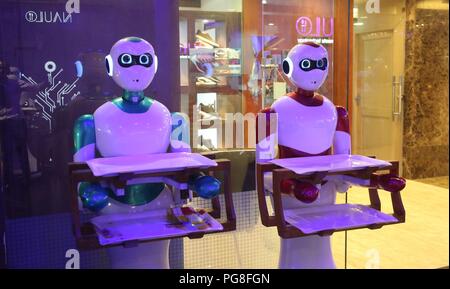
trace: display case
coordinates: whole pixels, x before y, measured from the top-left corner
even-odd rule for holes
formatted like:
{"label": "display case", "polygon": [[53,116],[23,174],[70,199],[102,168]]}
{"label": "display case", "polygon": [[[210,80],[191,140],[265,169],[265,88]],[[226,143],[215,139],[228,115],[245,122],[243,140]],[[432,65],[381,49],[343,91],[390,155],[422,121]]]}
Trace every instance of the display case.
{"label": "display case", "polygon": [[196,140],[198,145],[193,145],[196,149],[207,151],[214,151],[224,147],[220,134],[222,130],[212,123],[224,120],[226,113],[242,112],[242,73],[241,60],[242,56],[241,49],[241,12],[219,11],[201,11],[182,9],[180,13],[179,27],[180,39],[180,67],[181,89],[181,111],[187,114],[192,121],[191,130],[192,138]]}

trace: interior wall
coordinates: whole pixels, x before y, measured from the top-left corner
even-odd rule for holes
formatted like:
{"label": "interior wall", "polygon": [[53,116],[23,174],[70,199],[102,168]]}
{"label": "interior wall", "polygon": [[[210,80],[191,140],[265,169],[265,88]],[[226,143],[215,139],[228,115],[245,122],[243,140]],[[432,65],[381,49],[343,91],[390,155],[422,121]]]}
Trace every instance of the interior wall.
{"label": "interior wall", "polygon": [[449,102],[448,85],[449,77],[448,72],[449,58],[448,46],[449,28],[448,4],[443,8],[441,1],[429,1],[407,0],[406,11],[407,15],[406,34],[405,90],[404,103],[404,133],[403,158],[404,175],[408,178],[422,178],[449,175],[449,144],[448,139],[449,135]]}

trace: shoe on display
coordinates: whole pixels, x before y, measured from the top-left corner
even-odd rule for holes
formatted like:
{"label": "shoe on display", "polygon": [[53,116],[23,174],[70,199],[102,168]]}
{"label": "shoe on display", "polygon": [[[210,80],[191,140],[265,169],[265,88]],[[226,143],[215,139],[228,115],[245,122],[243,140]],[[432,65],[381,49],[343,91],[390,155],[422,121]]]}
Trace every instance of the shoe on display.
{"label": "shoe on display", "polygon": [[207,148],[211,150],[215,150],[217,149],[213,144],[212,140],[208,138],[208,139],[202,137],[202,144],[207,147]]}
{"label": "shoe on display", "polygon": [[208,86],[212,85],[216,85],[217,84],[216,82],[211,80],[210,78],[206,77],[198,77],[196,83],[196,85],[200,85],[198,86],[204,85]]}
{"label": "shoe on display", "polygon": [[215,58],[228,58],[228,53],[227,49],[223,48],[217,48],[219,49],[215,49],[214,54],[215,52]]}
{"label": "shoe on display", "polygon": [[213,46],[206,43],[202,41],[197,40],[196,42],[195,40],[194,47],[197,48],[213,48]]}
{"label": "shoe on display", "polygon": [[201,117],[199,120],[199,122],[205,121],[209,121],[220,120],[221,118],[217,116],[217,115],[214,111],[213,114],[207,113],[203,111],[199,111],[199,113]]}
{"label": "shoe on display", "polygon": [[210,76],[212,77],[209,77],[209,79],[217,84],[220,83],[220,79],[214,76]]}
{"label": "shoe on display", "polygon": [[200,103],[199,106],[201,111],[208,113],[214,113],[215,111],[215,106],[214,104],[210,104],[206,105],[202,103]]}
{"label": "shoe on display", "polygon": [[202,32],[199,30],[198,32],[197,30],[196,36],[195,36],[198,42],[204,43],[208,45],[212,46],[216,48],[220,46],[219,44],[214,41],[210,35],[206,32]]}
{"label": "shoe on display", "polygon": [[208,54],[197,54],[190,57],[191,62],[192,62],[198,71],[204,74],[208,77],[212,76],[214,73],[214,64],[215,60],[213,56]]}

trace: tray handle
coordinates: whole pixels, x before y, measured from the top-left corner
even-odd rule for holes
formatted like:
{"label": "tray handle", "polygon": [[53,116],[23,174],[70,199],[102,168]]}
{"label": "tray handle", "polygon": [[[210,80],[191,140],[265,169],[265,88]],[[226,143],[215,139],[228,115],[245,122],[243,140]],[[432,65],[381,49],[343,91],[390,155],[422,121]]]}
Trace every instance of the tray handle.
{"label": "tray handle", "polygon": [[264,186],[264,174],[267,172],[271,172],[279,167],[270,163],[257,163],[256,168],[256,186],[258,198],[259,210],[261,218],[262,224],[267,227],[272,227],[277,225],[277,222],[275,216],[270,216],[268,211]]}
{"label": "tray handle", "polygon": [[[235,210],[232,196],[231,187],[231,161],[227,159],[216,159],[217,166],[206,169],[206,172],[210,175],[214,175],[216,172],[221,171],[223,172],[223,188],[225,203],[225,207],[226,221],[221,223],[223,227],[223,232],[232,231],[236,229],[236,221]],[[217,218],[221,218],[221,206],[219,196],[217,196],[211,200],[213,211],[210,213],[212,217]]]}
{"label": "tray handle", "polygon": [[[404,207],[400,191],[391,192],[391,199],[393,210],[394,211],[393,216],[401,222],[405,222],[406,217],[406,213]],[[369,188],[369,195],[371,207],[376,210],[381,211],[381,202],[379,197],[378,188]],[[388,168],[390,174],[399,176],[399,161],[388,161],[393,165]]]}

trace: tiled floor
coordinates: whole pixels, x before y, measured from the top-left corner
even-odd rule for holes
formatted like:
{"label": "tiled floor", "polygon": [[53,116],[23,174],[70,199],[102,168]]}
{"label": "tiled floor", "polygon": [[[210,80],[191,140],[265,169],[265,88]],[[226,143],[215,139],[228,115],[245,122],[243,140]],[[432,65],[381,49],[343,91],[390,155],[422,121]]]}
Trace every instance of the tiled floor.
{"label": "tiled floor", "polygon": [[[440,268],[449,265],[449,189],[409,180],[406,188],[402,193],[403,200],[407,214],[406,223],[389,226],[374,231],[366,229],[347,232],[347,268]],[[202,239],[194,240],[184,239],[185,268],[277,268],[279,249],[279,238],[275,228],[262,227],[257,209],[256,192],[247,192],[235,194],[235,203],[238,222],[238,231],[207,236]],[[338,268],[345,268],[345,232],[333,234],[332,240],[333,252]],[[369,204],[367,189],[360,188],[351,188],[348,194],[348,202]],[[392,212],[389,193],[380,191],[383,212]],[[345,195],[339,195],[338,202],[345,202]]]}
{"label": "tiled floor", "polygon": [[416,181],[432,185],[438,186],[444,188],[449,188],[449,176],[441,176],[443,177],[438,177],[421,179],[417,179]]}
{"label": "tiled floor", "polygon": [[[374,231],[366,230],[360,230],[348,232],[348,268],[364,268],[368,267],[391,268],[437,268],[448,266],[449,262],[449,190],[444,188],[415,181],[408,180],[406,189],[401,193],[406,213],[406,223],[389,226]],[[349,202],[360,203],[368,203],[368,198],[363,189],[355,188],[349,194]],[[392,212],[389,193],[380,191],[383,212]]]}

